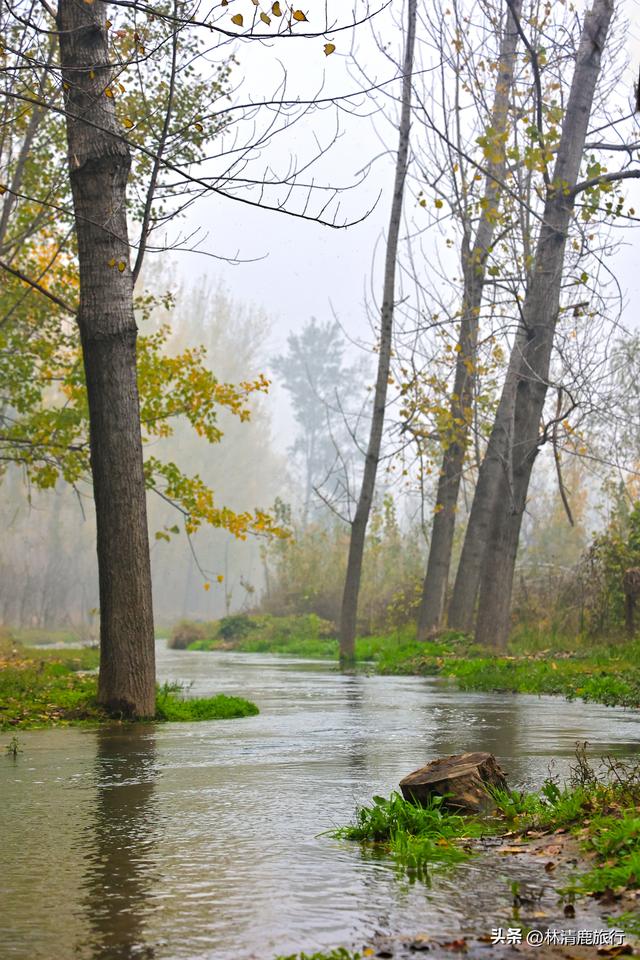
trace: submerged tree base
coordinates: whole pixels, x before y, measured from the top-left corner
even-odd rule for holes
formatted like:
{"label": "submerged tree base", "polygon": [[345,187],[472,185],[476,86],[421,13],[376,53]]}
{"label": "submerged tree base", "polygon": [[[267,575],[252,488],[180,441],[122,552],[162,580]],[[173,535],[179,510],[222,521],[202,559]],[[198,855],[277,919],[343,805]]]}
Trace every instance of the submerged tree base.
{"label": "submerged tree base", "polygon": [[[31,729],[53,726],[84,725],[88,726],[130,721],[107,712],[97,701],[97,675],[94,671],[98,664],[98,651],[94,648],[36,650],[23,647],[5,638],[0,648],[0,730]],[[161,722],[175,722],[229,719],[254,715],[259,712],[254,703],[239,697],[220,695],[208,698],[183,698],[179,687],[166,685],[158,690],[155,720]]]}

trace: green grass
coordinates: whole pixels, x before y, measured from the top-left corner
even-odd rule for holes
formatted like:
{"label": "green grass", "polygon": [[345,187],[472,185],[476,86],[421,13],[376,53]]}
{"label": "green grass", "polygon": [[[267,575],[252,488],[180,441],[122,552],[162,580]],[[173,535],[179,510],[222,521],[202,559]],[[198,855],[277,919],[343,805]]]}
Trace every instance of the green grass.
{"label": "green grass", "polygon": [[331,832],[333,838],[356,841],[365,847],[375,848],[389,855],[401,871],[411,879],[427,879],[429,866],[433,864],[459,862],[468,858],[471,852],[469,847],[463,847],[462,841],[475,837],[488,830],[479,820],[450,812],[444,805],[441,797],[435,797],[429,806],[419,806],[407,801],[399,794],[394,792],[388,799],[378,796],[374,797],[371,806],[358,807],[354,823]]}
{"label": "green grass", "polygon": [[96,676],[82,671],[94,671],[98,666],[99,654],[96,648],[36,649],[25,647],[14,638],[5,635],[0,640],[0,729],[40,727],[63,723],[93,720],[98,723],[104,716],[95,703]]}
{"label": "green grass", "polygon": [[314,615],[281,617],[238,614],[207,624],[183,622],[177,625],[170,641],[170,646],[185,647],[192,650],[233,650],[250,653],[269,653],[315,659],[338,659],[338,642],[335,636],[335,629],[332,624]]}
{"label": "green grass", "polygon": [[174,692],[165,688],[160,688],[156,700],[156,720],[171,722],[212,720],[217,719],[229,719],[257,715],[259,711],[256,705],[243,698],[221,694],[208,698],[200,698],[182,699]]}
{"label": "green grass", "polygon": [[374,660],[376,672],[387,674],[441,676],[455,681],[458,687],[465,690],[496,691],[557,695],[605,704],[632,707],[640,707],[640,642],[586,645],[583,640],[574,652],[566,645],[524,653],[521,638],[513,652],[503,656],[490,655],[460,634],[444,633],[435,640],[420,644],[406,632],[368,640],[368,646],[363,642],[357,650],[364,648]]}
{"label": "green grass", "polygon": [[[590,867],[577,869],[566,886],[560,891],[566,896],[600,894],[610,890],[615,892],[640,888],[640,762],[606,759],[604,773],[598,774],[585,758],[584,746],[577,751],[578,766],[573,769],[572,783],[562,788],[548,780],[538,794],[526,794],[495,792],[495,799],[507,827],[525,834],[529,829],[551,832],[560,828],[567,829],[579,839]],[[616,925],[620,924],[630,933],[640,933],[638,914],[615,918]]]}
{"label": "green grass", "polygon": [[[108,715],[97,702],[97,675],[95,671],[99,661],[99,652],[93,648],[35,650],[22,646],[12,638],[2,637],[0,641],[0,730],[31,729],[54,726],[83,725],[96,725],[114,722],[114,718]],[[166,685],[158,690],[156,721],[169,722],[227,719],[250,716],[260,712],[254,704],[242,698],[223,695],[206,698],[183,698],[177,688]]]}
{"label": "green grass", "polygon": [[[640,642],[595,642],[584,637],[550,639],[539,632],[519,630],[506,655],[489,654],[463,634],[447,631],[424,643],[416,641],[415,628],[408,626],[387,634],[356,638],[356,661],[363,665],[374,663],[375,672],[390,675],[440,676],[454,681],[461,689],[469,690],[558,695],[571,699],[577,698],[613,706],[640,707]],[[177,645],[199,650],[230,649],[246,652],[263,652],[311,658],[338,660],[338,644],[332,624],[312,615],[281,617],[238,614],[210,624],[181,623],[173,630]]]}

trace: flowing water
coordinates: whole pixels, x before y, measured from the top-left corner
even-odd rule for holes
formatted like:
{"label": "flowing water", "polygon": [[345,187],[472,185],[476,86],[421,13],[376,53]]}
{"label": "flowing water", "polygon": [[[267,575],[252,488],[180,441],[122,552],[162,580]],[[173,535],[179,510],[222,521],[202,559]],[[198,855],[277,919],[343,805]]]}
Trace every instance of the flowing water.
{"label": "flowing water", "polygon": [[435,871],[431,887],[403,882],[386,859],[363,856],[357,845],[328,839],[322,832],[351,820],[356,804],[392,790],[406,773],[436,756],[471,750],[489,750],[498,756],[513,786],[540,786],[552,758],[559,774],[565,773],[577,740],[588,740],[595,754],[638,755],[640,740],[640,717],[632,712],[552,698],[462,692],[431,679],[340,675],[333,665],[257,655],[168,651],[158,646],[159,678],[186,681],[195,696],[222,692],[246,696],[260,705],[260,716],[238,720],[90,730],[62,729],[21,733],[18,760],[0,756],[0,955],[6,960],[127,960],[138,957],[160,960],[271,960],[276,954],[341,945],[359,945],[374,933],[423,931],[445,936],[492,925],[510,901],[508,880],[520,866],[478,858],[453,869]]}

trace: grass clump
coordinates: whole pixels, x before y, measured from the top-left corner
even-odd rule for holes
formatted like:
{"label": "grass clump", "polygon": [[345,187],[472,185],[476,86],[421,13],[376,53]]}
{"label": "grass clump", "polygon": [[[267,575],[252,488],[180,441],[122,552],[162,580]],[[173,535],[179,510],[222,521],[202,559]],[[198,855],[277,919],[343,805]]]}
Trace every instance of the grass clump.
{"label": "grass clump", "polygon": [[585,700],[611,705],[634,707],[640,706],[640,671],[625,658],[617,661],[611,660],[604,669],[597,658],[557,657],[551,655],[547,660],[534,657],[505,658],[485,657],[445,662],[439,671],[454,679],[461,689],[504,691],[539,694],[562,695],[569,699],[581,698]]}
{"label": "grass clump", "polygon": [[468,858],[471,849],[462,846],[462,841],[481,835],[483,827],[479,820],[450,812],[443,804],[443,797],[434,797],[428,806],[420,806],[406,800],[395,791],[388,799],[378,796],[373,797],[372,805],[357,809],[355,823],[330,832],[334,838],[356,841],[363,845],[374,845],[389,855],[399,868],[411,879],[427,879],[428,865],[436,863],[455,863]]}
{"label": "grass clump", "polygon": [[361,661],[370,660],[375,662],[376,672],[389,675],[396,674],[417,674],[426,675],[438,673],[447,658],[467,655],[475,649],[470,644],[466,635],[451,631],[445,631],[437,637],[424,642],[417,642],[415,627],[409,626],[398,629],[390,634],[356,638],[356,658]]}
{"label": "grass clump", "polygon": [[[610,891],[615,894],[640,887],[640,763],[607,758],[602,761],[600,770],[596,770],[587,758],[586,743],[577,745],[577,764],[573,767],[569,784],[562,787],[548,780],[538,794],[495,793],[496,803],[507,824],[524,833],[531,829],[549,832],[562,828],[569,830],[579,841],[590,865],[588,869],[579,869],[561,892],[572,897],[578,895],[600,895]],[[621,925],[630,933],[640,933],[639,917],[635,915],[614,918],[616,925]]]}
{"label": "grass clump", "polygon": [[259,711],[257,706],[244,698],[220,694],[207,698],[193,698],[189,699],[180,697],[174,688],[166,685],[159,689],[156,699],[156,720],[166,722],[181,722],[239,718],[256,715]]}
{"label": "grass clump", "polygon": [[249,653],[269,653],[318,659],[338,659],[338,645],[333,624],[315,615],[277,617],[269,615],[236,614],[202,626],[205,636],[195,639],[187,645],[190,650],[232,650]]}

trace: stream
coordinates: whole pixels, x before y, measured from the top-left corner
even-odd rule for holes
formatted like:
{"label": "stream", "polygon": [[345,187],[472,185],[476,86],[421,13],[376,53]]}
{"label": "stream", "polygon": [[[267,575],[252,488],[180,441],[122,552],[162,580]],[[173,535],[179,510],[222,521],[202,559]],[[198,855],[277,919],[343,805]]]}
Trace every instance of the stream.
{"label": "stream", "polygon": [[475,929],[488,930],[510,915],[510,881],[528,879],[516,858],[478,857],[461,866],[434,870],[431,886],[403,881],[386,859],[362,855],[357,845],[333,840],[322,833],[352,820],[355,806],[394,789],[403,776],[434,757],[475,749],[496,753],[512,787],[539,787],[549,771],[565,775],[577,740],[588,740],[591,754],[639,755],[640,716],[634,712],[548,697],[463,692],[433,679],[339,674],[334,664],[261,655],[172,651],[158,643],[158,679],[190,683],[190,695],[237,694],[258,703],[260,716],[236,720],[88,730],[73,728],[18,732],[22,751],[15,761],[3,754],[7,734],[0,742],[0,905],[0,956],[8,960],[272,960],[276,955],[339,946],[361,947],[375,934],[427,932],[432,936],[453,937]]}

